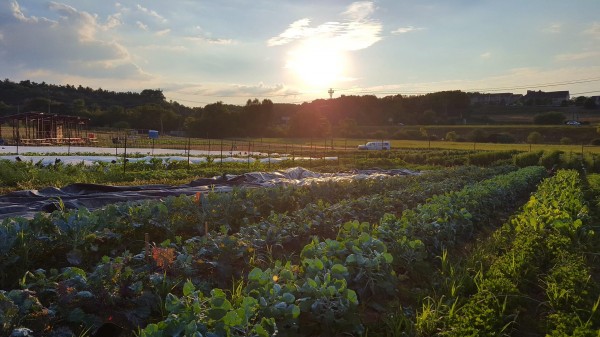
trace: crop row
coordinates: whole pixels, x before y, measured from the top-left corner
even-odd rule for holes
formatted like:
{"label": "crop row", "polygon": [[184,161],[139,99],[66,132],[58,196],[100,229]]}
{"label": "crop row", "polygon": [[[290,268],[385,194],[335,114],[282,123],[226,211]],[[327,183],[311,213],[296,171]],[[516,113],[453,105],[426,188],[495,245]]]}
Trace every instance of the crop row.
{"label": "crop row", "polygon": [[[40,214],[31,220],[19,218],[5,220],[0,227],[0,263],[3,287],[11,287],[28,270],[35,269],[41,264],[46,268],[56,268],[94,264],[104,255],[115,256],[126,250],[137,251],[145,247],[145,234],[152,241],[162,242],[166,240],[176,241],[209,233],[205,238],[192,240],[192,242],[202,242],[203,259],[213,262],[223,256],[235,260],[240,257],[247,259],[254,249],[290,243],[304,244],[293,234],[303,230],[305,241],[312,234],[335,231],[335,223],[343,223],[344,219],[364,212],[364,219],[376,221],[385,212],[400,211],[442,191],[460,188],[465,184],[505,171],[511,168],[481,169],[471,167],[437,172],[415,177],[397,177],[341,182],[323,182],[302,187],[285,187],[261,189],[235,189],[230,193],[207,193],[198,200],[186,196],[168,198],[163,201],[145,201],[138,204],[127,203],[108,206],[102,210],[91,212],[85,209],[53,213],[49,217]],[[204,270],[212,264],[204,264]]]}
{"label": "crop row", "polygon": [[471,269],[475,271],[468,283],[463,279],[465,275],[452,270],[454,274],[448,276],[453,286],[451,291],[439,300],[436,310],[432,310],[432,306],[424,304],[423,309],[417,316],[416,325],[417,335],[440,333],[446,336],[490,336],[498,334],[564,336],[568,335],[587,336],[596,336],[600,317],[596,311],[600,302],[598,290],[591,281],[591,269],[584,253],[593,235],[588,223],[589,217],[578,172],[561,170],[553,177],[544,181],[519,213],[497,231],[482,249],[485,253],[476,254],[479,266]]}
{"label": "crop row", "polygon": [[[150,335],[174,335],[185,330],[190,335],[210,329],[220,335],[229,332],[233,334],[251,333],[261,335],[274,333],[275,329],[290,331],[297,329],[319,329],[322,323],[337,331],[357,331],[362,329],[357,309],[358,299],[371,294],[375,298],[381,298],[382,283],[378,279],[373,288],[352,290],[348,285],[361,274],[361,268],[369,269],[371,279],[383,270],[390,270],[389,274],[383,273],[381,278],[398,282],[402,277],[392,277],[397,272],[389,268],[397,258],[387,252],[386,245],[369,228],[379,228],[354,222],[345,225],[339,236],[345,246],[352,242],[356,254],[339,263],[318,257],[308,257],[312,242],[302,250],[300,263],[270,261],[258,255],[249,255],[248,265],[268,266],[265,270],[256,268],[247,274],[245,287],[241,282],[228,293],[213,287],[211,282],[206,282],[196,267],[220,261],[203,261],[207,248],[200,244],[204,238],[193,238],[183,242],[181,238],[152,247],[147,253],[134,256],[126,252],[116,257],[104,257],[101,262],[87,272],[75,267],[64,267],[61,271],[38,269],[26,274],[20,281],[22,289],[3,292],[2,304],[16,310],[6,316],[3,325],[7,329],[17,326],[25,326],[34,330],[55,329],[78,329],[110,322],[127,327],[144,326],[156,316],[163,319],[160,323],[148,326],[143,333]],[[543,174],[545,170],[530,168],[490,180],[515,181],[513,190],[525,188],[521,182]],[[235,265],[224,263],[214,267],[216,272],[231,276]],[[228,244],[240,246],[231,236],[224,236],[217,248],[226,249]],[[404,239],[406,247],[414,246],[415,253],[421,251],[422,246],[417,239]],[[194,277],[183,283],[186,268],[192,269]],[[244,251],[250,253],[254,248],[249,243]],[[471,212],[476,215],[479,208],[475,207]],[[465,190],[479,188],[477,184]],[[182,296],[168,295],[173,292]]]}
{"label": "crop row", "polygon": [[[256,268],[249,272],[247,285],[240,290],[236,297],[226,299],[227,305],[218,312],[212,306],[195,311],[191,303],[202,302],[213,303],[213,298],[218,291],[213,290],[209,298],[194,289],[180,297],[169,296],[174,305],[166,319],[156,324],[151,324],[142,332],[142,336],[167,336],[179,331],[190,337],[196,332],[228,335],[240,331],[262,332],[265,336],[276,332],[285,335],[300,333],[301,335],[346,333],[357,334],[364,332],[361,321],[365,308],[383,308],[389,296],[397,296],[398,285],[411,275],[397,273],[407,270],[415,259],[428,259],[427,247],[418,236],[407,235],[406,227],[394,225],[387,216],[387,222],[374,227],[366,223],[348,222],[341,228],[336,239],[321,240],[316,238],[302,249],[299,265],[279,262],[264,270]],[[497,199],[497,207],[512,207],[516,200],[510,197],[517,191],[522,193],[532,189],[545,173],[541,168],[528,168],[520,171],[497,177],[466,188],[459,192],[449,192],[469,208],[462,212],[465,219],[479,218],[483,206],[492,199]],[[422,226],[427,223],[442,227],[453,227],[455,219],[439,219],[438,214],[422,213],[422,222],[414,226]],[[434,208],[447,206],[448,200],[435,196],[428,204]],[[440,232],[435,234],[440,242],[446,236]],[[197,318],[203,315],[208,318],[199,323]],[[403,212],[407,217],[411,210]],[[359,300],[363,302],[360,310]],[[193,329],[186,330],[191,324]],[[462,237],[463,242],[469,238]]]}

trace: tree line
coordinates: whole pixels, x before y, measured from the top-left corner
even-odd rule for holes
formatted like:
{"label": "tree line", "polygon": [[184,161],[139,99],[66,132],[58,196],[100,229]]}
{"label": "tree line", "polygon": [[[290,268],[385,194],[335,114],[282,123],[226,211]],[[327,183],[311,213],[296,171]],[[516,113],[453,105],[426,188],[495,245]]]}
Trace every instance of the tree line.
{"label": "tree line", "polygon": [[171,131],[183,131],[189,136],[214,138],[229,137],[321,137],[325,136],[352,137],[360,134],[360,129],[365,126],[387,126],[453,124],[460,123],[471,114],[470,94],[462,91],[446,91],[414,96],[392,95],[380,98],[373,95],[344,95],[331,99],[318,99],[300,104],[275,103],[268,99],[248,99],[245,105],[235,105],[217,102],[201,107],[188,107],[174,101],[167,101],[161,89],[146,89],[139,92],[118,92],[71,85],[56,85],[29,81],[13,82],[7,79],[0,82],[0,117],[20,112],[37,111],[90,118],[90,127],[105,127],[123,129],[153,129],[165,133]]}

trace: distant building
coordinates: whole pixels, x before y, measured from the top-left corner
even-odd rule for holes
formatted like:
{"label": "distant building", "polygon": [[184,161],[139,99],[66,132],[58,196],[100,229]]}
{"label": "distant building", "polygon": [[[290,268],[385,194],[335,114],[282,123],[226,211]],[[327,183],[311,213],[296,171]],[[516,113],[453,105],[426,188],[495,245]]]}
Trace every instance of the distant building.
{"label": "distant building", "polygon": [[512,105],[519,101],[524,95],[519,94],[507,93],[471,93],[470,96],[470,105]]}
{"label": "distant building", "polygon": [[536,91],[528,90],[526,95],[522,99],[524,104],[528,105],[547,106],[559,106],[570,100],[570,96],[569,91],[560,91],[550,92]]}

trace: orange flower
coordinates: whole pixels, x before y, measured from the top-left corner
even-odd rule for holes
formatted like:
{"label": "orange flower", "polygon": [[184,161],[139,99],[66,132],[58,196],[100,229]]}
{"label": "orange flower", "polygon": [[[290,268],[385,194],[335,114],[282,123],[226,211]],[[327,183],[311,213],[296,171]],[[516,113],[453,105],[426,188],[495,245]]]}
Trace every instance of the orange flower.
{"label": "orange flower", "polygon": [[158,267],[165,270],[170,268],[175,259],[175,249],[171,248],[152,247],[152,257]]}

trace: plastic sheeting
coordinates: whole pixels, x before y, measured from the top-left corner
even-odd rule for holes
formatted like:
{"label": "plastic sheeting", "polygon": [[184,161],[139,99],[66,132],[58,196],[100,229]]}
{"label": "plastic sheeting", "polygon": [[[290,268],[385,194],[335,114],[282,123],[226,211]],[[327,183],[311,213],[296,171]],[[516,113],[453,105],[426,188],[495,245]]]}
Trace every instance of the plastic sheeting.
{"label": "plastic sheeting", "polygon": [[355,179],[369,179],[380,178],[398,175],[415,175],[420,173],[404,169],[384,170],[375,169],[371,170],[357,170],[352,172],[338,173],[318,173],[298,167],[272,172],[253,172],[240,175],[229,175],[198,179],[184,185],[175,186],[167,185],[115,186],[81,183],[72,184],[61,188],[50,187],[40,190],[26,190],[13,192],[0,197],[0,219],[17,216],[31,218],[38,212],[51,212],[57,209],[62,201],[65,208],[70,209],[84,207],[90,209],[97,209],[108,204],[149,199],[158,199],[170,196],[189,195],[194,195],[198,192],[227,192],[232,190],[234,186],[251,187],[270,187],[290,185],[305,185],[327,181],[337,181]]}

